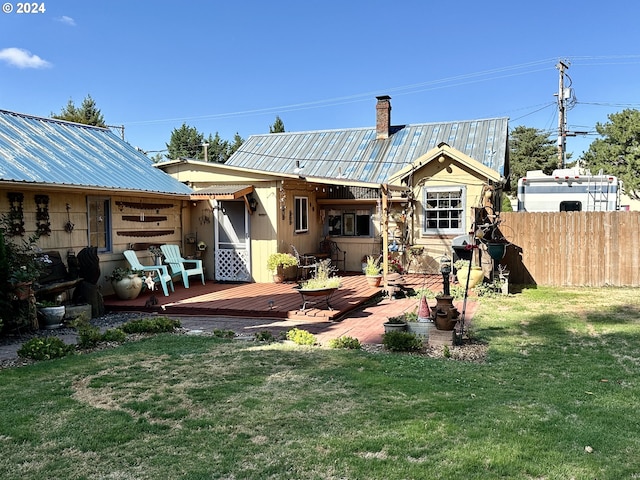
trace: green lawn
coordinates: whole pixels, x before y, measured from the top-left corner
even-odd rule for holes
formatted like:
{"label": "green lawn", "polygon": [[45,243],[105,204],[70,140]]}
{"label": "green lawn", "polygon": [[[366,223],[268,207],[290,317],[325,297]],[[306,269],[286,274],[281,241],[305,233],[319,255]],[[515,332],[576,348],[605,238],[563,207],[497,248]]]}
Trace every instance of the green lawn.
{"label": "green lawn", "polygon": [[109,350],[0,371],[0,479],[445,479],[640,479],[640,423],[637,408],[640,391],[640,300],[637,289],[538,288],[510,297],[483,298],[471,334],[488,344],[487,360],[482,364],[409,355],[338,350],[165,334]]}

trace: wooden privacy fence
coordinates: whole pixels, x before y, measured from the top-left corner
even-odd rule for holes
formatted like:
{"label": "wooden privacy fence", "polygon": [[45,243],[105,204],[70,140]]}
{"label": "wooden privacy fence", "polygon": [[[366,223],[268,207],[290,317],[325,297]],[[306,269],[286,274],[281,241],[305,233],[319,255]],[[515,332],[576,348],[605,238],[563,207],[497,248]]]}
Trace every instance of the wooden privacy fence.
{"label": "wooden privacy fence", "polygon": [[507,212],[501,213],[500,230],[510,243],[505,256],[500,262],[510,269],[510,283],[554,286],[640,286],[640,212],[630,211],[611,212],[555,212],[541,213]]}

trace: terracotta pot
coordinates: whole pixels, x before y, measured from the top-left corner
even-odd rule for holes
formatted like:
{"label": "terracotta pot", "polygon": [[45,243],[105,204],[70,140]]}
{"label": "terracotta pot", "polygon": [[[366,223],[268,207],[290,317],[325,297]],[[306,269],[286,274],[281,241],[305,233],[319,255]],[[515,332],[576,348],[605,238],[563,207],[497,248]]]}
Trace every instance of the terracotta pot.
{"label": "terracotta pot", "polygon": [[141,291],[142,290],[143,282],[142,278],[136,275],[130,275],[118,281],[112,281],[112,286],[116,295],[123,300],[129,300],[137,298]]}
{"label": "terracotta pot", "polygon": [[435,322],[435,327],[439,330],[450,331],[454,330],[457,320],[453,320],[449,318],[449,316],[445,313],[440,312],[436,315]]}
{"label": "terracotta pot", "polygon": [[14,289],[14,293],[17,300],[27,300],[31,294],[32,290],[32,283],[30,282],[17,283]]}
{"label": "terracotta pot", "polygon": [[368,285],[372,287],[379,287],[381,283],[382,277],[382,275],[378,275],[374,276],[367,275],[366,277]]}

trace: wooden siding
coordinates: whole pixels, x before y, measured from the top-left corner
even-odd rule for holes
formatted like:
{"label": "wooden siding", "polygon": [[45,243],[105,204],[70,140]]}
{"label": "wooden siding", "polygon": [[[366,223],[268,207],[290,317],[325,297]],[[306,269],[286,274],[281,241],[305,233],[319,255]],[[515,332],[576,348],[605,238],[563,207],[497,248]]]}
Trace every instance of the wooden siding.
{"label": "wooden siding", "polygon": [[615,212],[576,212],[542,213],[507,212],[501,214],[501,231],[511,244],[500,263],[507,265],[511,273],[510,280],[511,284],[531,284],[553,286],[640,286],[640,212],[619,211]]}

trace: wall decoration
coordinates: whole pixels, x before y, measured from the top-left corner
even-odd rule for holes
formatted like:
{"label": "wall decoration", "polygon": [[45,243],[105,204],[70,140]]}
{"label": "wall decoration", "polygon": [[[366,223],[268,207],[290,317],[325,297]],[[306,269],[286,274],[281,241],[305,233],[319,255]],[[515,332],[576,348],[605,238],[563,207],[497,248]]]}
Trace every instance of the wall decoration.
{"label": "wall decoration", "polygon": [[351,236],[355,235],[355,215],[352,213],[346,213],[343,215],[344,223],[344,230],[343,234],[346,236]]}
{"label": "wall decoration", "polygon": [[169,235],[174,234],[175,230],[171,229],[169,230],[152,230],[142,231],[138,230],[132,231],[118,231],[117,234],[118,236],[139,237],[151,237]]}
{"label": "wall decoration", "polygon": [[25,234],[24,221],[24,217],[23,206],[24,196],[22,193],[12,192],[8,192],[8,196],[10,207],[8,218],[9,223],[8,230],[9,235],[14,236],[21,236]]}
{"label": "wall decoration", "polygon": [[49,205],[49,195],[35,195],[35,200],[37,208],[36,215],[36,232],[40,235],[50,235],[51,231],[51,225],[49,219],[50,219],[48,207]]}
{"label": "wall decoration", "polygon": [[70,208],[71,208],[69,203],[67,203],[66,206],[67,215],[68,219],[64,226],[64,230],[68,233],[71,234],[73,230],[75,225],[71,222],[70,217]]}

